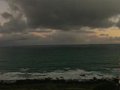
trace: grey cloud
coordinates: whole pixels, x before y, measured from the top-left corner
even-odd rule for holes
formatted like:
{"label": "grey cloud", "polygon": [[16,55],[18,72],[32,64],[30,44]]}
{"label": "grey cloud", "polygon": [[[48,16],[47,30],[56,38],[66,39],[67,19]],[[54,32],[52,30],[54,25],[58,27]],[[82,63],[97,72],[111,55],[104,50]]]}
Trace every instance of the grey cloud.
{"label": "grey cloud", "polygon": [[14,17],[9,13],[7,12],[5,12],[1,14],[3,18],[8,19],[9,19]]}
{"label": "grey cloud", "polygon": [[6,22],[2,27],[1,25],[0,32],[1,33],[8,33],[17,32],[21,32],[25,30],[26,26],[25,22],[20,20],[14,19],[13,19],[8,22]]}
{"label": "grey cloud", "polygon": [[15,17],[14,18],[15,13],[13,14],[7,13],[9,12],[5,12],[0,15],[5,19],[7,19],[7,20],[4,24],[0,26],[0,33],[8,33],[17,32],[21,32],[25,31],[27,27],[27,23],[22,19],[22,14],[19,14]]}
{"label": "grey cloud", "polygon": [[[12,14],[7,12],[3,13],[2,15],[5,19],[9,19],[9,21],[0,26],[0,33],[4,34],[3,38],[0,38],[0,43],[6,44],[12,44],[16,45],[25,44],[71,44],[80,44],[99,43],[114,43],[114,40],[118,39],[116,37],[113,41],[113,39],[101,38],[98,37],[93,35],[89,36],[89,34],[93,34],[92,28],[102,28],[102,27],[106,28],[111,26],[115,23],[109,21],[108,19],[119,14],[120,14],[120,0],[7,0],[12,10]],[[55,33],[51,36],[46,38],[42,38],[29,34],[29,32],[33,32],[44,33],[42,32],[48,33],[52,31],[50,30],[57,30],[57,33]],[[120,26],[120,22],[119,22],[115,25]],[[23,19],[23,15],[27,19],[25,20]],[[108,36],[104,34],[100,36]],[[16,34],[18,33],[22,33],[20,35]],[[86,26],[90,28],[84,28],[82,27],[87,27]],[[64,31],[67,30],[69,31]]]}
{"label": "grey cloud", "polygon": [[13,1],[11,6],[13,7],[13,6],[17,8],[18,11],[18,8],[24,13],[27,18],[27,21],[30,27],[32,28],[36,28],[40,27],[44,28],[65,29],[78,28],[83,26],[96,27],[108,27],[112,25],[112,23],[107,20],[108,18],[118,14],[120,13],[120,0],[11,0]]}

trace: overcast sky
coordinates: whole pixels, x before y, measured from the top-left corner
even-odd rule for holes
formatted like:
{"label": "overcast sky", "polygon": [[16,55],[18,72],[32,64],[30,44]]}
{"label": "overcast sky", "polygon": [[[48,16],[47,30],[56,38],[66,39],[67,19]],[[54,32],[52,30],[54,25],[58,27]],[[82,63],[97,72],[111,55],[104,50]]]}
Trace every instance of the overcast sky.
{"label": "overcast sky", "polygon": [[63,44],[113,44],[120,43],[120,0],[0,0],[0,45],[6,46],[7,45],[36,45]]}

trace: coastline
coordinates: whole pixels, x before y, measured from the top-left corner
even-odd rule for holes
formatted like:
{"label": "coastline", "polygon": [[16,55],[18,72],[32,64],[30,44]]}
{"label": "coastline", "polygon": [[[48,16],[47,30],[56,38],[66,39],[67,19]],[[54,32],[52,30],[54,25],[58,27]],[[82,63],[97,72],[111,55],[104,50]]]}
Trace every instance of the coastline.
{"label": "coastline", "polygon": [[0,84],[0,90],[120,90],[119,79],[115,78],[111,79],[96,79],[96,78],[89,80],[85,81],[71,80],[67,80],[61,79],[53,80],[50,78],[45,78],[47,79],[36,80],[38,79],[29,80],[31,79],[22,80],[18,80],[13,82],[11,81],[7,82],[9,81],[1,81]]}

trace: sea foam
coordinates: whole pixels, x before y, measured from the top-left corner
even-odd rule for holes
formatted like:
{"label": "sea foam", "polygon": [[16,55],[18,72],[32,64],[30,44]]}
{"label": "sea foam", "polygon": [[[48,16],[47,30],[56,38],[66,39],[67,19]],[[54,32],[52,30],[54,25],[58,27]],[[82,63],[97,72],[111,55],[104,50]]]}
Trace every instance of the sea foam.
{"label": "sea foam", "polygon": [[92,71],[90,72],[78,69],[74,70],[62,71],[58,71],[57,69],[57,71],[42,73],[33,73],[23,72],[25,73],[21,72],[14,72],[0,73],[0,80],[6,81],[6,80],[10,81],[8,80],[18,80],[33,79],[39,79],[37,80],[42,79],[50,78],[54,80],[58,79],[71,80],[77,80],[81,81],[85,80],[89,80],[94,78],[99,79],[110,79],[115,77],[113,75],[105,74],[100,73]]}

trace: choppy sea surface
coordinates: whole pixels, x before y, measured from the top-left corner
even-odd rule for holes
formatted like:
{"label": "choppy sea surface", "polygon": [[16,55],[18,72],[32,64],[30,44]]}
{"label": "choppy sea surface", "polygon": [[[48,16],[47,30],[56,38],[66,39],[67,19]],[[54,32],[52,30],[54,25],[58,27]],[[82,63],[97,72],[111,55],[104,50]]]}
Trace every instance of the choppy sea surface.
{"label": "choppy sea surface", "polygon": [[64,45],[54,46],[56,45],[51,46],[47,45],[46,46],[42,45],[44,46],[33,46],[5,47],[0,47],[0,80],[10,80],[29,79],[41,79],[49,77],[54,79],[58,78],[71,79],[75,79],[82,80],[91,79],[95,77],[99,79],[104,78],[111,78],[115,76],[120,76],[120,45]]}

